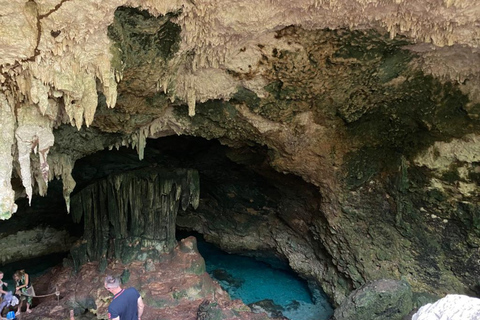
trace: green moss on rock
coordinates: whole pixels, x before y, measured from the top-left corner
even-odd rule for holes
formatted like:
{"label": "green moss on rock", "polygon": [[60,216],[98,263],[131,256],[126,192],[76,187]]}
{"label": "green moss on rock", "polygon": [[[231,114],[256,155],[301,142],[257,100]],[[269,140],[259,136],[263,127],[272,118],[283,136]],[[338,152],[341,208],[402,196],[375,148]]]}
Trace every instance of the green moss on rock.
{"label": "green moss on rock", "polygon": [[174,13],[170,13],[164,16],[160,16],[156,17],[149,14],[148,11],[127,7],[120,7],[116,10],[113,24],[108,27],[108,37],[114,41],[113,51],[114,57],[113,63],[114,67],[120,70],[149,62],[150,63],[159,58],[165,61],[171,58],[174,53],[178,51],[180,39],[180,34],[181,28],[170,20],[177,15]]}
{"label": "green moss on rock", "polygon": [[413,295],[409,284],[404,281],[384,280],[379,280],[367,284],[354,291],[340,307],[335,310],[334,316],[334,320],[400,320],[410,312],[413,308],[413,303],[412,299]]}
{"label": "green moss on rock", "polygon": [[399,167],[401,160],[401,155],[397,153],[394,149],[384,148],[372,148],[366,147],[354,152],[347,154],[345,158],[345,166],[346,170],[345,179],[346,186],[350,189],[354,189],[362,185],[382,172],[386,170],[393,171]]}

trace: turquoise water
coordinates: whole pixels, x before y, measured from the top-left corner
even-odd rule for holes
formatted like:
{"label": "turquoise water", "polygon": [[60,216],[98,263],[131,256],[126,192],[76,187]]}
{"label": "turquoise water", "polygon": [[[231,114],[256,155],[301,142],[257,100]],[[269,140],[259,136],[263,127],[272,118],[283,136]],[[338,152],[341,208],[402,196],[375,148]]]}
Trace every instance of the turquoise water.
{"label": "turquoise water", "polygon": [[[284,316],[291,320],[328,320],[334,311],[328,301],[328,297],[319,288],[312,293],[307,283],[292,271],[286,268],[273,267],[274,263],[266,263],[253,258],[239,255],[227,254],[216,247],[206,242],[199,236],[195,235],[198,240],[198,248],[206,263],[207,272],[220,283],[222,287],[234,299],[241,299],[246,305],[264,300],[271,300],[276,307]],[[5,272],[4,280],[9,284],[9,288],[13,286],[12,275],[16,270],[23,269],[34,279],[42,274],[51,267],[60,263],[66,255],[61,254],[44,257],[0,266],[0,270]]]}
{"label": "turquoise water", "polygon": [[327,320],[334,313],[326,295],[319,289],[313,296],[307,283],[292,271],[272,267],[272,265],[247,256],[228,254],[205,242],[197,237],[199,253],[205,258],[207,272],[220,283],[223,289],[227,291],[233,299],[240,299],[246,304],[252,303],[268,299],[273,301],[283,315],[291,320]]}

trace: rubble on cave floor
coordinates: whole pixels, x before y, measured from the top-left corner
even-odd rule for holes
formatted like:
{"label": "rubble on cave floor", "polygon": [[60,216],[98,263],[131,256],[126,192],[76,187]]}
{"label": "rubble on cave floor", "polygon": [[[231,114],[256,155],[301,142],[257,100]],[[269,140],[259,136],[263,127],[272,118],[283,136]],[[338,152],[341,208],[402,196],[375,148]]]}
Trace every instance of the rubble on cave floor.
{"label": "rubble on cave floor", "polygon": [[256,320],[271,319],[264,313],[253,313],[249,307],[239,300],[231,300],[228,294],[206,273],[204,260],[197,250],[195,237],[190,237],[180,241],[173,251],[168,254],[160,255],[158,261],[136,261],[125,265],[116,260],[110,260],[103,271],[99,270],[103,267],[97,262],[90,262],[83,265],[75,272],[74,268],[66,263],[62,266],[57,266],[35,280],[34,284],[37,296],[57,291],[61,294],[34,299],[34,307],[31,314],[22,313],[20,319],[25,320],[41,319],[46,320],[68,319],[69,310],[75,310],[75,319],[107,319],[107,311],[108,305],[111,300],[111,294],[104,289],[103,283],[104,277],[108,274],[120,276],[125,287],[135,287],[141,294],[146,305],[142,320],[167,319],[192,320],[215,314],[222,319]]}

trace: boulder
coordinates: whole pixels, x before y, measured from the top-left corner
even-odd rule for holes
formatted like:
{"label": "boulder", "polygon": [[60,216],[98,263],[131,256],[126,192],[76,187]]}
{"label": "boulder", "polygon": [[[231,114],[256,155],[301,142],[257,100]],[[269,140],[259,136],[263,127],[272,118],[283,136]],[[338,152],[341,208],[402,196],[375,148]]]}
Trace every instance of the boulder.
{"label": "boulder", "polygon": [[387,280],[384,279],[371,282],[364,285],[358,289],[352,292],[349,296],[335,311],[333,318],[335,320],[400,320],[410,312],[413,308],[412,296],[413,296],[410,285],[406,281]]}
{"label": "boulder", "polygon": [[423,306],[413,315],[412,320],[475,320],[480,319],[480,299],[462,295],[450,294],[439,300],[434,303],[427,304]]}

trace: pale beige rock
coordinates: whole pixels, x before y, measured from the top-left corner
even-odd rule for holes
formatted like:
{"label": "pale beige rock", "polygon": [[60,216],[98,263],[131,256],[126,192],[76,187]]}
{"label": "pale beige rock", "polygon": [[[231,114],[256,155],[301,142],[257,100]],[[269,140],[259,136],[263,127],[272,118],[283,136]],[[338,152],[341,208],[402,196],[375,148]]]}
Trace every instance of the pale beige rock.
{"label": "pale beige rock", "polygon": [[67,212],[70,212],[70,194],[75,189],[76,183],[71,174],[74,166],[74,159],[70,156],[63,154],[53,154],[48,158],[48,162],[50,166],[49,176],[48,180],[52,180],[55,178],[62,179],[63,189],[63,195],[67,209]]}
{"label": "pale beige rock", "polygon": [[415,164],[419,166],[425,166],[436,171],[443,172],[449,170],[449,166],[455,161],[459,161],[469,163],[480,161],[480,136],[473,134],[466,136],[462,139],[454,139],[449,142],[443,142],[439,141],[434,143],[435,144],[423,152],[414,160]]}
{"label": "pale beige rock", "polygon": [[[161,79],[156,89],[167,91],[168,82],[176,84],[170,98],[188,103],[190,116],[194,116],[196,103],[212,99],[229,99],[238,84],[250,89],[261,97],[267,94],[262,90],[266,82],[258,65],[262,52],[259,43],[267,50],[289,46],[274,37],[275,32],[289,25],[297,25],[307,29],[338,28],[363,29],[376,29],[382,32],[408,37],[414,44],[429,43],[420,53],[424,70],[440,78],[451,79],[462,83],[462,89],[475,101],[480,100],[478,50],[480,42],[480,29],[478,23],[480,8],[477,1],[437,0],[420,1],[388,0],[311,0],[289,1],[285,0],[231,1],[201,0],[197,1],[73,0],[64,1],[44,0],[31,1],[21,0],[1,0],[0,5],[0,58],[2,91],[25,103],[35,105],[41,115],[47,115],[48,125],[34,122],[30,124],[51,128],[67,122],[79,129],[92,123],[97,107],[97,78],[109,108],[116,106],[117,82],[123,77],[121,65],[117,71],[111,63],[110,40],[107,36],[107,27],[112,23],[116,9],[123,5],[144,9],[155,15],[179,11],[176,21],[182,29],[180,49],[170,66],[170,79]],[[311,177],[307,169],[302,169],[302,159],[278,159],[275,166],[286,169],[298,165],[298,174],[318,185],[325,177]],[[145,134],[153,125],[147,125],[125,143],[137,147],[141,159],[146,137],[162,135],[156,132]],[[290,153],[310,142],[298,136],[294,145],[277,146],[280,153]],[[225,73],[227,68],[248,76],[241,80]],[[316,149],[311,156],[317,158],[321,151]],[[280,133],[285,139],[291,134]],[[8,176],[8,168],[1,174]]]}
{"label": "pale beige rock", "polygon": [[33,184],[32,180],[30,154],[33,152],[39,155],[39,164],[42,176],[44,181],[47,182],[48,180],[49,167],[47,162],[47,158],[50,147],[52,147],[54,143],[54,137],[51,129],[38,126],[19,126],[14,133],[17,141],[18,157],[18,161],[20,165],[22,182],[25,188],[30,204],[32,197],[32,188]]}
{"label": "pale beige rock", "polygon": [[434,303],[430,303],[423,306],[412,316],[412,320],[435,320],[439,319],[446,320],[474,320],[480,318],[480,299],[464,295],[454,294],[449,294]]}
{"label": "pale beige rock", "polygon": [[13,161],[12,152],[12,148],[14,144],[14,125],[15,121],[12,107],[3,93],[0,93],[0,136],[2,137],[0,141],[0,157],[2,160],[0,163],[0,219],[7,219],[11,217],[12,213],[16,212],[17,207],[15,203],[15,194],[12,188],[11,183],[12,165]]}
{"label": "pale beige rock", "polygon": [[417,44],[419,45],[407,46],[408,49],[420,55],[422,58],[415,61],[424,72],[444,81],[452,81],[459,84],[463,92],[469,96],[471,100],[470,104],[480,103],[480,49],[477,47],[471,47],[460,45],[456,45],[448,47],[436,47],[431,44]]}
{"label": "pale beige rock", "polygon": [[20,60],[27,59],[33,55],[37,39],[36,12],[26,9],[26,0],[2,0],[0,3],[0,66],[11,65]]}

